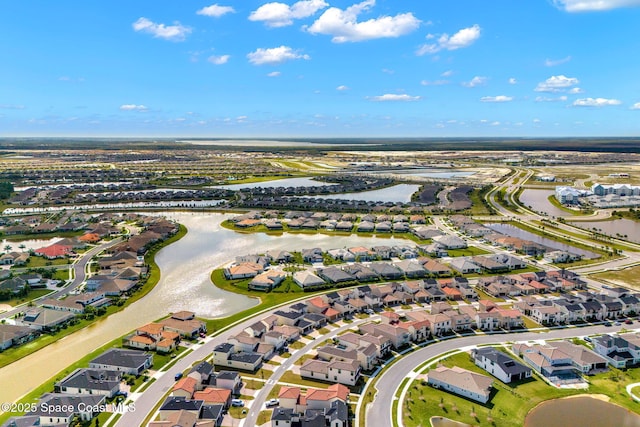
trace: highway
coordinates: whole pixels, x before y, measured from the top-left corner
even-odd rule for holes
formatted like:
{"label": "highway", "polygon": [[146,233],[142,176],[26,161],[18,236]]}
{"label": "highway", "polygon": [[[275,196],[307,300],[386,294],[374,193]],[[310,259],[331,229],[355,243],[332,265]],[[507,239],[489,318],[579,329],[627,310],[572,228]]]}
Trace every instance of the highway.
{"label": "highway", "polygon": [[[532,332],[469,336],[454,338],[428,345],[401,358],[380,376],[375,386],[377,392],[373,401],[367,408],[364,426],[393,427],[393,418],[398,416],[392,410],[396,392],[401,381],[405,378],[415,376],[414,369],[426,361],[434,358],[444,353],[462,348],[484,344],[502,344],[506,342],[519,341],[566,338],[603,333],[610,333],[619,331],[624,326],[589,326],[589,327],[557,329],[543,334]],[[402,404],[398,404],[399,412],[403,409]]]}

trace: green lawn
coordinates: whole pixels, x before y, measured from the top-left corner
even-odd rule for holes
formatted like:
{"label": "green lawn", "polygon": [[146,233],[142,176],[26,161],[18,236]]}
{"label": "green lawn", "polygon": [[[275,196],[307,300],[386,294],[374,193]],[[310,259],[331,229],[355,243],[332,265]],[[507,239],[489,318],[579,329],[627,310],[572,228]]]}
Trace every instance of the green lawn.
{"label": "green lawn", "polygon": [[475,246],[469,246],[468,248],[460,249],[453,249],[447,250],[448,255],[452,257],[474,256],[477,255],[489,254],[490,252]]}
{"label": "green lawn", "polygon": [[[457,396],[444,391],[436,390],[422,381],[414,381],[408,393],[404,411],[404,422],[407,427],[416,427],[420,425],[429,425],[428,418],[439,415],[473,425],[490,425],[510,427],[521,427],[528,412],[539,403],[551,399],[586,393],[607,395],[614,402],[635,412],[639,410],[638,404],[631,400],[624,389],[627,384],[640,381],[640,369],[634,369],[623,372],[613,368],[610,372],[597,375],[589,378],[591,384],[588,390],[556,389],[535,376],[532,380],[507,385],[494,378],[495,391],[487,405],[483,405]],[[457,366],[480,373],[487,374],[483,370],[475,366],[467,353],[458,353],[442,361],[443,365],[450,367]],[[487,420],[493,419],[493,423]]]}
{"label": "green lawn", "polygon": [[43,257],[37,256],[30,256],[28,259],[26,264],[23,268],[36,268],[52,266],[56,265],[65,265],[70,264],[74,261],[69,258],[58,258],[50,260]]}
{"label": "green lawn", "polygon": [[0,300],[0,304],[7,304],[13,306],[23,304],[53,292],[52,290],[46,289],[32,289],[26,296],[3,301]]}

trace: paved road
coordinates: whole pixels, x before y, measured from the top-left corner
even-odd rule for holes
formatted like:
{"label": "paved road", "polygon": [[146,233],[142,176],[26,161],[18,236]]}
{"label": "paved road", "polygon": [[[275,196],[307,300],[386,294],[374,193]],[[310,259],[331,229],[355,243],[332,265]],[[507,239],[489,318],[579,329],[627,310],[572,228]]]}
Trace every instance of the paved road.
{"label": "paved road", "polygon": [[[400,383],[405,377],[410,376],[413,370],[424,362],[447,352],[469,346],[494,343],[498,344],[510,341],[516,341],[565,338],[602,333],[610,333],[618,331],[624,326],[607,327],[603,326],[590,326],[592,327],[557,329],[543,334],[532,332],[515,333],[498,335],[480,335],[451,339],[432,344],[411,353],[401,359],[384,372],[376,384],[377,393],[373,401],[367,408],[364,426],[393,427],[392,418],[398,415],[391,412],[397,389]],[[397,406],[402,409],[402,404]]]}
{"label": "paved road", "polygon": [[335,329],[328,334],[322,336],[308,343],[302,348],[296,351],[286,360],[274,370],[264,387],[256,394],[255,398],[251,403],[251,407],[249,413],[240,426],[252,427],[256,425],[258,415],[263,408],[266,400],[271,391],[284,373],[291,370],[296,361],[309,352],[316,346],[329,339],[331,339],[345,331],[351,329],[360,324],[378,320],[380,316],[372,316],[371,318],[355,320],[351,323],[347,324]]}
{"label": "paved road", "polygon": [[[211,357],[214,348],[218,345],[227,341],[228,337],[239,333],[252,324],[261,318],[266,317],[278,310],[286,309],[286,307],[279,307],[251,317],[240,323],[235,325],[223,333],[214,337],[207,337],[204,344],[195,346],[193,351],[177,361],[175,365],[167,371],[160,374],[152,384],[142,393],[133,393],[130,397],[135,403],[135,411],[126,413],[120,417],[115,426],[126,427],[143,425],[144,419],[150,413],[161,398],[172,388],[175,383],[175,374],[183,371],[189,368],[195,363]],[[257,405],[256,398],[251,405]],[[265,394],[260,404],[261,407],[264,400]],[[305,353],[300,352],[298,357]],[[350,327],[357,323],[353,322]],[[276,378],[272,375],[271,379]],[[315,340],[310,343],[314,344]],[[244,424],[249,426],[252,424]]]}
{"label": "paved road", "polygon": [[[67,286],[37,299],[33,300],[33,303],[37,305],[37,302],[44,299],[53,298],[59,298],[70,293],[79,287],[84,281],[86,277],[86,266],[94,256],[122,241],[122,238],[119,237],[101,245],[95,247],[88,251],[78,260],[72,265],[74,272],[74,280]],[[2,313],[0,315],[0,319],[9,318],[25,310],[24,305]]]}

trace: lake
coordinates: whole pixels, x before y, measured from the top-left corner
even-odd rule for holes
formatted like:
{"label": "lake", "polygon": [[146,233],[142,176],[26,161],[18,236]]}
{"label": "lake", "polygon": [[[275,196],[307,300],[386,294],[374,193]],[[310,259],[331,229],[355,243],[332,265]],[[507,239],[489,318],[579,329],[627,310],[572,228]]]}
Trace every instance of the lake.
{"label": "lake", "polygon": [[590,222],[584,221],[576,222],[572,222],[571,225],[591,231],[595,228],[606,234],[614,237],[618,234],[627,236],[626,239],[640,244],[640,223],[626,218],[625,218],[606,221],[596,221]]}
{"label": "lake", "polygon": [[261,253],[271,249],[299,250],[305,248],[320,247],[324,249],[358,246],[393,245],[397,243],[415,246],[412,241],[402,239],[347,236],[292,234],[285,233],[277,237],[260,233],[241,234],[221,227],[221,222],[231,215],[212,213],[168,212],[163,214],[185,225],[189,231],[181,240],[162,249],[155,257],[161,272],[161,280],[148,295],[119,312],[67,337],[0,370],[0,384],[11,384],[11,387],[0,387],[0,402],[13,402],[82,357],[104,344],[125,334],[138,327],[180,310],[195,311],[198,316],[210,318],[227,316],[251,307],[257,303],[255,299],[221,290],[210,282],[210,271],[233,260],[238,255]]}
{"label": "lake", "polygon": [[531,207],[534,211],[548,214],[550,216],[559,217],[571,215],[571,213],[562,210],[552,204],[548,199],[549,196],[555,194],[555,190],[537,189],[525,189],[520,196],[519,200],[524,206]]}
{"label": "lake", "polygon": [[565,251],[572,253],[581,255],[585,258],[590,259],[598,258],[600,256],[593,252],[579,248],[566,244],[547,238],[538,235],[522,229],[510,224],[500,223],[483,224],[493,230],[506,235],[532,241],[543,245],[553,249]]}
{"label": "lake", "polygon": [[620,406],[589,396],[578,396],[569,398],[551,400],[540,404],[530,411],[525,420],[525,427],[583,427],[587,426],[602,427],[640,427],[640,416]]}
{"label": "lake", "polygon": [[238,190],[246,188],[266,188],[289,187],[307,187],[320,186],[337,185],[334,183],[324,182],[305,177],[298,177],[296,178],[289,178],[258,182],[235,184],[228,184],[206,187],[207,188],[219,188],[233,190]]}
{"label": "lake", "polygon": [[411,201],[411,196],[420,189],[420,185],[410,184],[399,184],[393,186],[376,190],[357,192],[336,194],[324,195],[317,195],[318,198],[328,199],[349,200],[355,200],[371,202],[382,202],[403,203],[407,203]]}
{"label": "lake", "polygon": [[376,174],[395,175],[393,174],[402,175],[408,175],[427,178],[444,179],[464,178],[475,174],[475,171],[468,171],[456,169],[428,168],[418,168],[414,169],[401,169],[393,170],[395,169],[383,170],[367,171],[367,173]]}

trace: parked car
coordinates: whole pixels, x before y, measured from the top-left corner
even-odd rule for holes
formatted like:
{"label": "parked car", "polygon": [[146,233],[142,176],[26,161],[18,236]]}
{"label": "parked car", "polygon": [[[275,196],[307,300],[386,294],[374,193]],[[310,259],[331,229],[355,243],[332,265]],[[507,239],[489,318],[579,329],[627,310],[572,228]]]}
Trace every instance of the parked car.
{"label": "parked car", "polygon": [[617,321],[613,324],[616,326],[620,326],[622,324],[618,321]]}
{"label": "parked car", "polygon": [[592,339],[591,338],[587,336],[588,337],[584,337],[584,340],[588,342],[592,342]]}
{"label": "parked car", "polygon": [[629,319],[628,318],[625,322],[625,324],[633,324],[633,320]]}
{"label": "parked car", "polygon": [[183,376],[183,373],[181,372],[179,372],[175,374],[175,379],[176,381],[180,380]]}
{"label": "parked car", "polygon": [[244,406],[244,402],[240,399],[232,399],[231,402],[231,406],[238,407],[242,407]]}
{"label": "parked car", "polygon": [[265,403],[267,407],[271,407],[279,405],[279,400],[274,398],[269,400]]}

